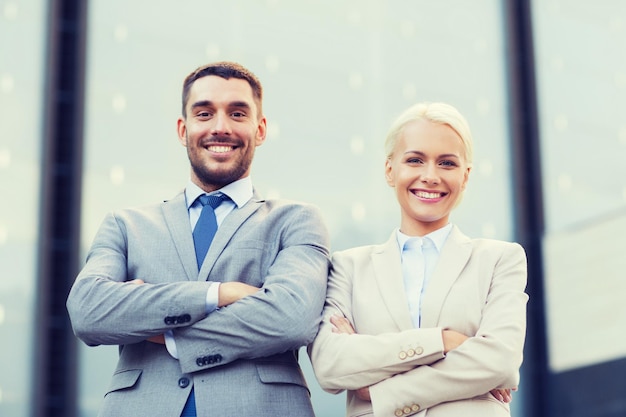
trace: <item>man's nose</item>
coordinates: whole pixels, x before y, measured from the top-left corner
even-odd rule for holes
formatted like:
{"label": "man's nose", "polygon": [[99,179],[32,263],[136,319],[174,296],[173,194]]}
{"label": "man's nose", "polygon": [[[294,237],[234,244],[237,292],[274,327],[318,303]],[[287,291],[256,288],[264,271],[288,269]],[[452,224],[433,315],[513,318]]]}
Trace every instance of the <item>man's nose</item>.
{"label": "man's nose", "polygon": [[211,134],[216,135],[230,135],[231,131],[230,119],[229,119],[228,115],[222,112],[218,112],[215,116],[213,120],[214,122],[211,130]]}

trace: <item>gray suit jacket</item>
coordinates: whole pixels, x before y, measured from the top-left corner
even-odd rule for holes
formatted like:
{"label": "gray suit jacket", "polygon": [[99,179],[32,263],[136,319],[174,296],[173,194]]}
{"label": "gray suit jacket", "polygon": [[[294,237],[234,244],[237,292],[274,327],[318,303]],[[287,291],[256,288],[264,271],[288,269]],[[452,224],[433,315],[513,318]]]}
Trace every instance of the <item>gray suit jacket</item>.
{"label": "gray suit jacket", "polygon": [[[324,318],[318,336],[310,348],[312,364],[321,386],[331,392],[348,390],[348,416],[406,416],[415,414],[425,409],[428,417],[466,417],[509,416],[509,406],[500,402],[487,392],[496,387],[509,388],[517,386],[525,333],[527,296],[524,292],[526,281],[526,259],[524,251],[518,244],[486,239],[470,239],[454,227],[441,251],[439,260],[422,298],[421,328],[413,328],[403,283],[400,252],[394,232],[386,243],[351,249],[333,254]],[[455,330],[472,337],[444,357],[441,332],[443,328]],[[329,318],[333,313],[348,317],[358,335],[334,334]],[[369,385],[372,402],[360,401],[352,391]]]}
{"label": "gray suit jacket", "polygon": [[[312,206],[291,202],[259,199],[256,195],[244,206],[231,212],[222,223],[198,272],[185,198],[182,192],[171,201],[142,208],[123,210],[107,215],[98,231],[83,268],[72,287],[67,304],[75,334],[88,345],[120,345],[120,358],[99,416],[179,416],[190,390],[194,385],[198,417],[313,415],[308,389],[297,361],[297,350],[315,337],[321,317],[328,273],[328,235],[319,211]],[[256,293],[207,315],[204,310],[208,281],[239,281],[262,288]],[[164,346],[145,341],[149,337],[162,334],[173,329],[179,360],[172,358]],[[123,282],[138,278],[147,283],[139,285]]]}

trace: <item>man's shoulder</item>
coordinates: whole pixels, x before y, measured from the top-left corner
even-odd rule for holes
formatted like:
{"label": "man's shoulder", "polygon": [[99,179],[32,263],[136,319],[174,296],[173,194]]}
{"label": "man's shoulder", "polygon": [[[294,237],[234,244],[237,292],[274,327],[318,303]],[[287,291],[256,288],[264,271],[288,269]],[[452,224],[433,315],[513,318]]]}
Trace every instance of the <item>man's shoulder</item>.
{"label": "man's shoulder", "polygon": [[298,230],[298,233],[303,233],[307,235],[311,233],[324,236],[324,239],[328,239],[328,229],[323,215],[320,209],[316,205],[305,202],[286,199],[267,199],[256,201],[262,205],[253,215],[255,221],[264,223],[270,227],[278,229],[283,229],[288,228],[293,231]]}
{"label": "man's shoulder", "polygon": [[282,214],[291,213],[315,213],[317,216],[320,212],[319,207],[311,203],[283,198],[271,198],[269,199],[261,199],[257,201],[262,203],[266,211],[270,212],[274,212]]}
{"label": "man's shoulder", "polygon": [[113,210],[112,215],[116,217],[126,218],[127,217],[143,217],[147,216],[160,215],[167,206],[168,210],[178,206],[186,210],[184,194],[180,193],[172,198],[156,202],[138,205],[130,206]]}

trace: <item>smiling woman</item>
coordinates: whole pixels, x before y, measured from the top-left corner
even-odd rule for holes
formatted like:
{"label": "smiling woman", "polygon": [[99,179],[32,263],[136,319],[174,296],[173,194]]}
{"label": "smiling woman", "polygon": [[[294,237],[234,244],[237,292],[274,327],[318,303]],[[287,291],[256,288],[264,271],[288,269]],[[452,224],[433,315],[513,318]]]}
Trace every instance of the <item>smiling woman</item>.
{"label": "smiling woman", "polygon": [[[466,158],[466,148],[472,143],[463,140],[450,125],[431,121],[425,118],[419,118],[406,123],[397,136],[393,138],[394,145],[385,165],[387,183],[395,189],[397,199],[402,209],[402,218],[400,230],[405,234],[422,236],[446,225],[451,211],[460,199],[466,185],[471,167]],[[419,113],[421,108],[411,108],[409,112]],[[435,106],[445,106],[439,103]]]}
{"label": "smiling woman", "polygon": [[347,390],[348,416],[424,415],[426,408],[438,416],[509,416],[510,392],[518,386],[524,340],[527,296],[524,292],[526,281],[526,260],[524,250],[518,244],[486,239],[471,239],[449,222],[450,213],[459,202],[467,183],[472,164],[472,138],[467,122],[454,107],[443,103],[422,103],[409,108],[394,122],[386,141],[385,175],[388,184],[394,188],[401,213],[400,225],[385,244],[358,247],[333,254],[323,321],[317,337],[309,350],[313,368],[321,386],[332,394]]}

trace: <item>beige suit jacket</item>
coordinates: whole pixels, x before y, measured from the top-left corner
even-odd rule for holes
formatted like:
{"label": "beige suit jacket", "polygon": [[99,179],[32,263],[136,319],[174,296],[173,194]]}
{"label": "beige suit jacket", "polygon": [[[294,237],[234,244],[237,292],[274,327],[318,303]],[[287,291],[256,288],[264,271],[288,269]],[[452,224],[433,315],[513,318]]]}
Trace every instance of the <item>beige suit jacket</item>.
{"label": "beige suit jacket", "polygon": [[[347,390],[347,416],[409,416],[425,410],[428,417],[465,416],[510,416],[508,405],[498,401],[487,392],[497,387],[517,387],[526,327],[526,258],[524,250],[518,244],[486,239],[469,239],[454,226],[441,251],[439,261],[422,298],[421,328],[413,328],[403,284],[400,253],[394,232],[385,244],[355,248],[335,253],[333,257],[323,321],[316,339],[309,347],[309,353],[316,376],[323,389],[335,393]],[[447,355],[443,355],[442,329],[452,329],[472,337]],[[356,335],[332,333],[331,314],[340,314],[348,318],[356,330]],[[352,391],[369,385],[372,402],[359,400]]]}

